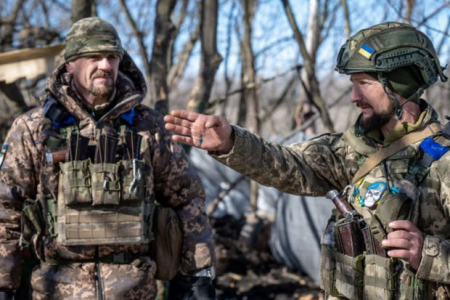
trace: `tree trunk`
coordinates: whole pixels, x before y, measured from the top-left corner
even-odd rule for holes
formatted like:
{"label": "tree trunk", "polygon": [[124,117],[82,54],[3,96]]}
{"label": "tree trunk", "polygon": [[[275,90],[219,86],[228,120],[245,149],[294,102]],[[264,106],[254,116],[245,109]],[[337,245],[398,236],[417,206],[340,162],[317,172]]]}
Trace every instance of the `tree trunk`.
{"label": "tree trunk", "polygon": [[12,46],[13,44],[13,40],[14,28],[19,14],[26,0],[16,0],[14,6],[11,11],[11,15],[6,18],[0,18],[0,53],[13,50]]}
{"label": "tree trunk", "polygon": [[[171,39],[169,43],[167,57],[167,66],[168,70],[172,70],[173,68],[173,61],[175,42],[176,38],[180,32],[181,26],[185,19],[189,2],[189,0],[179,0],[182,1],[182,5],[178,20],[176,22],[174,31],[171,37]],[[169,86],[169,90],[171,90],[170,88]]]}
{"label": "tree trunk", "polygon": [[[292,29],[294,32],[294,36],[299,46],[302,56],[304,60],[304,67],[306,74],[305,86],[309,90],[304,92],[308,95],[310,95],[310,100],[313,104],[319,111],[322,121],[327,129],[331,132],[334,132],[334,127],[330,117],[324,100],[321,95],[320,86],[315,73],[315,62],[313,58],[315,54],[313,56],[309,53],[306,45],[304,41],[303,36],[296,22],[292,9],[288,0],[280,0],[283,4],[285,11]],[[314,1],[319,1],[317,0],[311,0]]]}
{"label": "tree trunk", "polygon": [[81,19],[94,16],[96,15],[96,5],[95,0],[73,0],[72,2],[71,13],[71,17],[72,23],[74,23]]}
{"label": "tree trunk", "polygon": [[143,62],[145,73],[145,78],[149,78],[151,74],[151,69],[148,56],[147,53],[147,47],[145,46],[144,39],[144,35],[141,30],[139,30],[135,21],[132,17],[130,12],[126,4],[125,0],[119,0],[121,7],[124,12],[131,27],[133,33],[137,40],[139,47],[139,52],[141,56]]}
{"label": "tree trunk", "polygon": [[347,0],[341,0],[341,4],[343,8],[344,12],[344,16],[345,30],[347,40],[350,37],[351,31],[350,12],[349,12]]}
{"label": "tree trunk", "polygon": [[411,22],[411,17],[413,13],[413,11],[415,7],[416,1],[414,0],[406,0],[406,9],[405,13],[404,22],[410,24]]}
{"label": "tree trunk", "polygon": [[178,57],[178,61],[176,65],[172,65],[169,72],[167,81],[168,81],[169,90],[171,91],[178,83],[183,74],[194,47],[199,37],[200,33],[200,21],[194,30],[191,35],[189,40],[184,46],[182,51]]}
{"label": "tree trunk", "polygon": [[187,109],[199,112],[204,112],[210,96],[213,85],[216,72],[222,60],[222,58],[217,51],[217,27],[218,5],[218,0],[202,0],[200,4],[200,27],[201,49],[201,62],[200,71],[190,95],[187,106]]}
{"label": "tree trunk", "polygon": [[[241,95],[241,103],[245,103],[245,123],[247,128],[258,134],[260,133],[261,124],[259,116],[260,109],[259,106],[259,98],[258,91],[256,87],[256,79],[257,77],[255,67],[255,57],[252,45],[252,26],[256,8],[257,0],[242,0],[241,3],[244,13],[243,17],[244,29],[244,35],[241,41],[242,65],[242,82],[243,86],[253,85],[254,88],[247,89],[246,87]],[[251,181],[250,204],[253,211],[257,211],[258,183]]]}
{"label": "tree trunk", "polygon": [[175,28],[170,19],[172,13],[176,3],[176,0],[158,0],[156,7],[157,7],[157,12],[154,29],[155,30],[152,57],[150,65],[150,79],[149,90],[152,96],[152,100],[155,104],[155,109],[163,114],[167,114],[169,109],[168,89],[167,80],[167,75],[168,71],[167,66],[167,55],[171,39]]}

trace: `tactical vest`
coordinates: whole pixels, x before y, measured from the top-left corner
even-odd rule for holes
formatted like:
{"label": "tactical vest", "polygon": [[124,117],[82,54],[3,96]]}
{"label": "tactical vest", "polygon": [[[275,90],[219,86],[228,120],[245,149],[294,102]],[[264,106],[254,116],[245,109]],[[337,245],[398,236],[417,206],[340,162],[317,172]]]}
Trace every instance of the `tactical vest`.
{"label": "tactical vest", "polygon": [[[55,148],[66,150],[63,161],[59,162],[59,175],[57,199],[46,199],[48,214],[46,219],[50,234],[54,236],[60,244],[67,246],[97,245],[148,244],[153,238],[151,225],[154,207],[154,200],[149,198],[149,168],[141,157],[142,150],[147,149],[147,140],[136,133],[133,124],[134,110],[129,111],[124,119],[128,121],[117,125],[118,134],[104,131],[100,128],[96,128],[96,133],[94,138],[83,137],[79,132],[76,119],[72,117],[55,102],[50,99],[44,104],[44,113],[46,117],[50,118],[59,131],[61,139],[49,138],[46,142],[46,148],[51,151]],[[47,152],[46,157],[47,163],[57,163],[51,155],[57,152]]]}
{"label": "tactical vest", "polygon": [[[320,286],[330,296],[346,299],[363,299],[367,300],[394,299],[423,299],[424,291],[423,282],[417,278],[407,263],[402,260],[374,254],[369,254],[365,251],[358,255],[354,256],[345,255],[338,250],[338,239],[336,235],[339,226],[346,220],[334,209],[333,214],[329,220],[325,231],[322,237],[321,276]],[[382,165],[351,187],[347,193],[350,203],[364,200],[358,198],[358,189],[364,188],[366,200],[372,203],[379,203],[375,210],[370,210],[364,207],[354,205],[355,209],[363,216],[375,239],[381,241],[389,231],[388,225],[390,221],[399,220],[409,220],[415,224],[417,223],[419,207],[419,191],[417,187],[427,175],[431,164],[450,149],[435,142],[436,136],[425,139],[420,145],[421,150],[416,151],[412,148],[412,153],[405,151],[401,154],[395,154],[389,158],[391,172],[384,174]],[[449,139],[450,127],[448,123],[440,137]],[[392,179],[392,184],[384,184],[386,175]],[[418,159],[417,151],[423,152]],[[402,186],[402,191],[397,190],[397,186]],[[387,171],[386,164],[384,170]]]}

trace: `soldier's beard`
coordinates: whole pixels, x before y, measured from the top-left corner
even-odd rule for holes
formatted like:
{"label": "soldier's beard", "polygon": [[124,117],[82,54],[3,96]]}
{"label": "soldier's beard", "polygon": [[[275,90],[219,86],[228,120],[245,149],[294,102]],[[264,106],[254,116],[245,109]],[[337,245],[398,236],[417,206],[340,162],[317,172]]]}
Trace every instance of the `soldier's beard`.
{"label": "soldier's beard", "polygon": [[[114,90],[114,84],[113,75],[114,74],[101,71],[97,71],[92,77],[92,79],[88,92],[92,95],[100,98],[107,99],[111,96]],[[95,86],[94,83],[95,78],[100,77],[104,77],[102,76],[107,76],[111,79],[103,82],[103,84]]]}
{"label": "soldier's beard", "polygon": [[367,132],[375,129],[379,129],[388,123],[395,114],[395,108],[394,104],[390,101],[389,103],[389,107],[384,111],[380,112],[376,112],[374,111],[372,115],[369,117],[365,118],[361,118],[360,123],[361,128],[365,131]]}

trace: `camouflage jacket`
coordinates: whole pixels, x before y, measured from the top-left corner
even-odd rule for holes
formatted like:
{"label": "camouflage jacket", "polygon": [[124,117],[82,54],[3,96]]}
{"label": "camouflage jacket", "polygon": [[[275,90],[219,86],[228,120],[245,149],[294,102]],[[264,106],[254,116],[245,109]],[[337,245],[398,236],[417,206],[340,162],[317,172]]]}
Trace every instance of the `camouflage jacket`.
{"label": "camouflage jacket", "polygon": [[[126,53],[120,64],[115,96],[107,112],[97,122],[86,110],[75,92],[71,88],[71,76],[66,72],[64,64],[57,69],[47,83],[47,91],[75,117],[79,120],[80,135],[92,138],[97,125],[112,131],[118,130],[114,124],[119,115],[134,108],[136,132],[147,140],[148,148],[140,153],[150,169],[150,196],[163,205],[174,208],[182,224],[183,240],[181,267],[184,272],[191,273],[211,265],[215,260],[212,242],[212,231],[204,210],[204,190],[195,170],[191,167],[185,154],[181,147],[172,141],[170,134],[165,130],[162,117],[157,111],[140,104],[146,92],[146,86],[143,76],[129,56]],[[0,177],[0,181],[21,191],[22,197],[10,198],[0,197],[0,289],[16,289],[19,283],[22,255],[18,245],[19,241],[21,206],[24,199],[39,199],[50,196],[57,197],[58,187],[59,165],[46,165],[44,154],[45,150],[44,141],[50,135],[55,134],[53,122],[44,116],[42,108],[38,107],[17,118],[8,134],[4,147]],[[94,246],[65,246],[58,244],[55,238],[45,237],[43,249],[45,258],[79,261],[94,258]],[[142,245],[122,245],[120,246],[99,246],[99,257],[124,251],[144,255]]]}
{"label": "camouflage jacket", "polygon": [[[269,142],[250,132],[239,127],[233,127],[235,139],[234,146],[229,154],[221,155],[213,155],[217,160],[261,184],[274,187],[284,192],[298,195],[323,196],[331,189],[343,190],[346,186],[351,184],[352,178],[369,155],[377,151],[377,140],[366,134],[355,134],[355,126],[345,133],[325,134],[309,141],[285,146]],[[433,162],[426,177],[418,187],[419,192],[419,217],[417,225],[424,235],[423,257],[416,274],[418,278],[428,281],[432,289],[437,290],[436,285],[440,283],[450,284],[450,166],[450,150],[438,160]],[[389,158],[386,163],[390,179],[394,181],[394,185],[403,179],[408,171],[409,162],[419,155],[419,142],[405,148]],[[438,123],[437,113],[423,99],[421,105],[423,116],[415,130],[423,129],[427,124]],[[385,167],[380,165],[374,168],[368,175],[379,178],[385,181]],[[450,143],[447,139],[438,136],[437,139],[448,147]]]}

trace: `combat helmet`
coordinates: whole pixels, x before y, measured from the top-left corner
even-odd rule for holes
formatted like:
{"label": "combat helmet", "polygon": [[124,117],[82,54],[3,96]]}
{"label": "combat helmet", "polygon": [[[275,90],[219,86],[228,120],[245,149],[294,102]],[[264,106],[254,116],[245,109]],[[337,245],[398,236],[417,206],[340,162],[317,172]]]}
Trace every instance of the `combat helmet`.
{"label": "combat helmet", "polygon": [[337,58],[336,69],[339,73],[349,74],[362,72],[369,73],[376,73],[385,91],[396,106],[396,115],[397,119],[401,119],[402,108],[394,94],[388,90],[388,82],[386,78],[386,74],[394,70],[401,68],[413,67],[418,71],[421,78],[421,83],[417,90],[408,100],[415,98],[418,99],[424,90],[436,82],[439,76],[444,83],[448,79],[440,65],[436,52],[432,43],[426,35],[409,24],[394,22],[386,22],[361,30],[347,40],[341,48]]}

